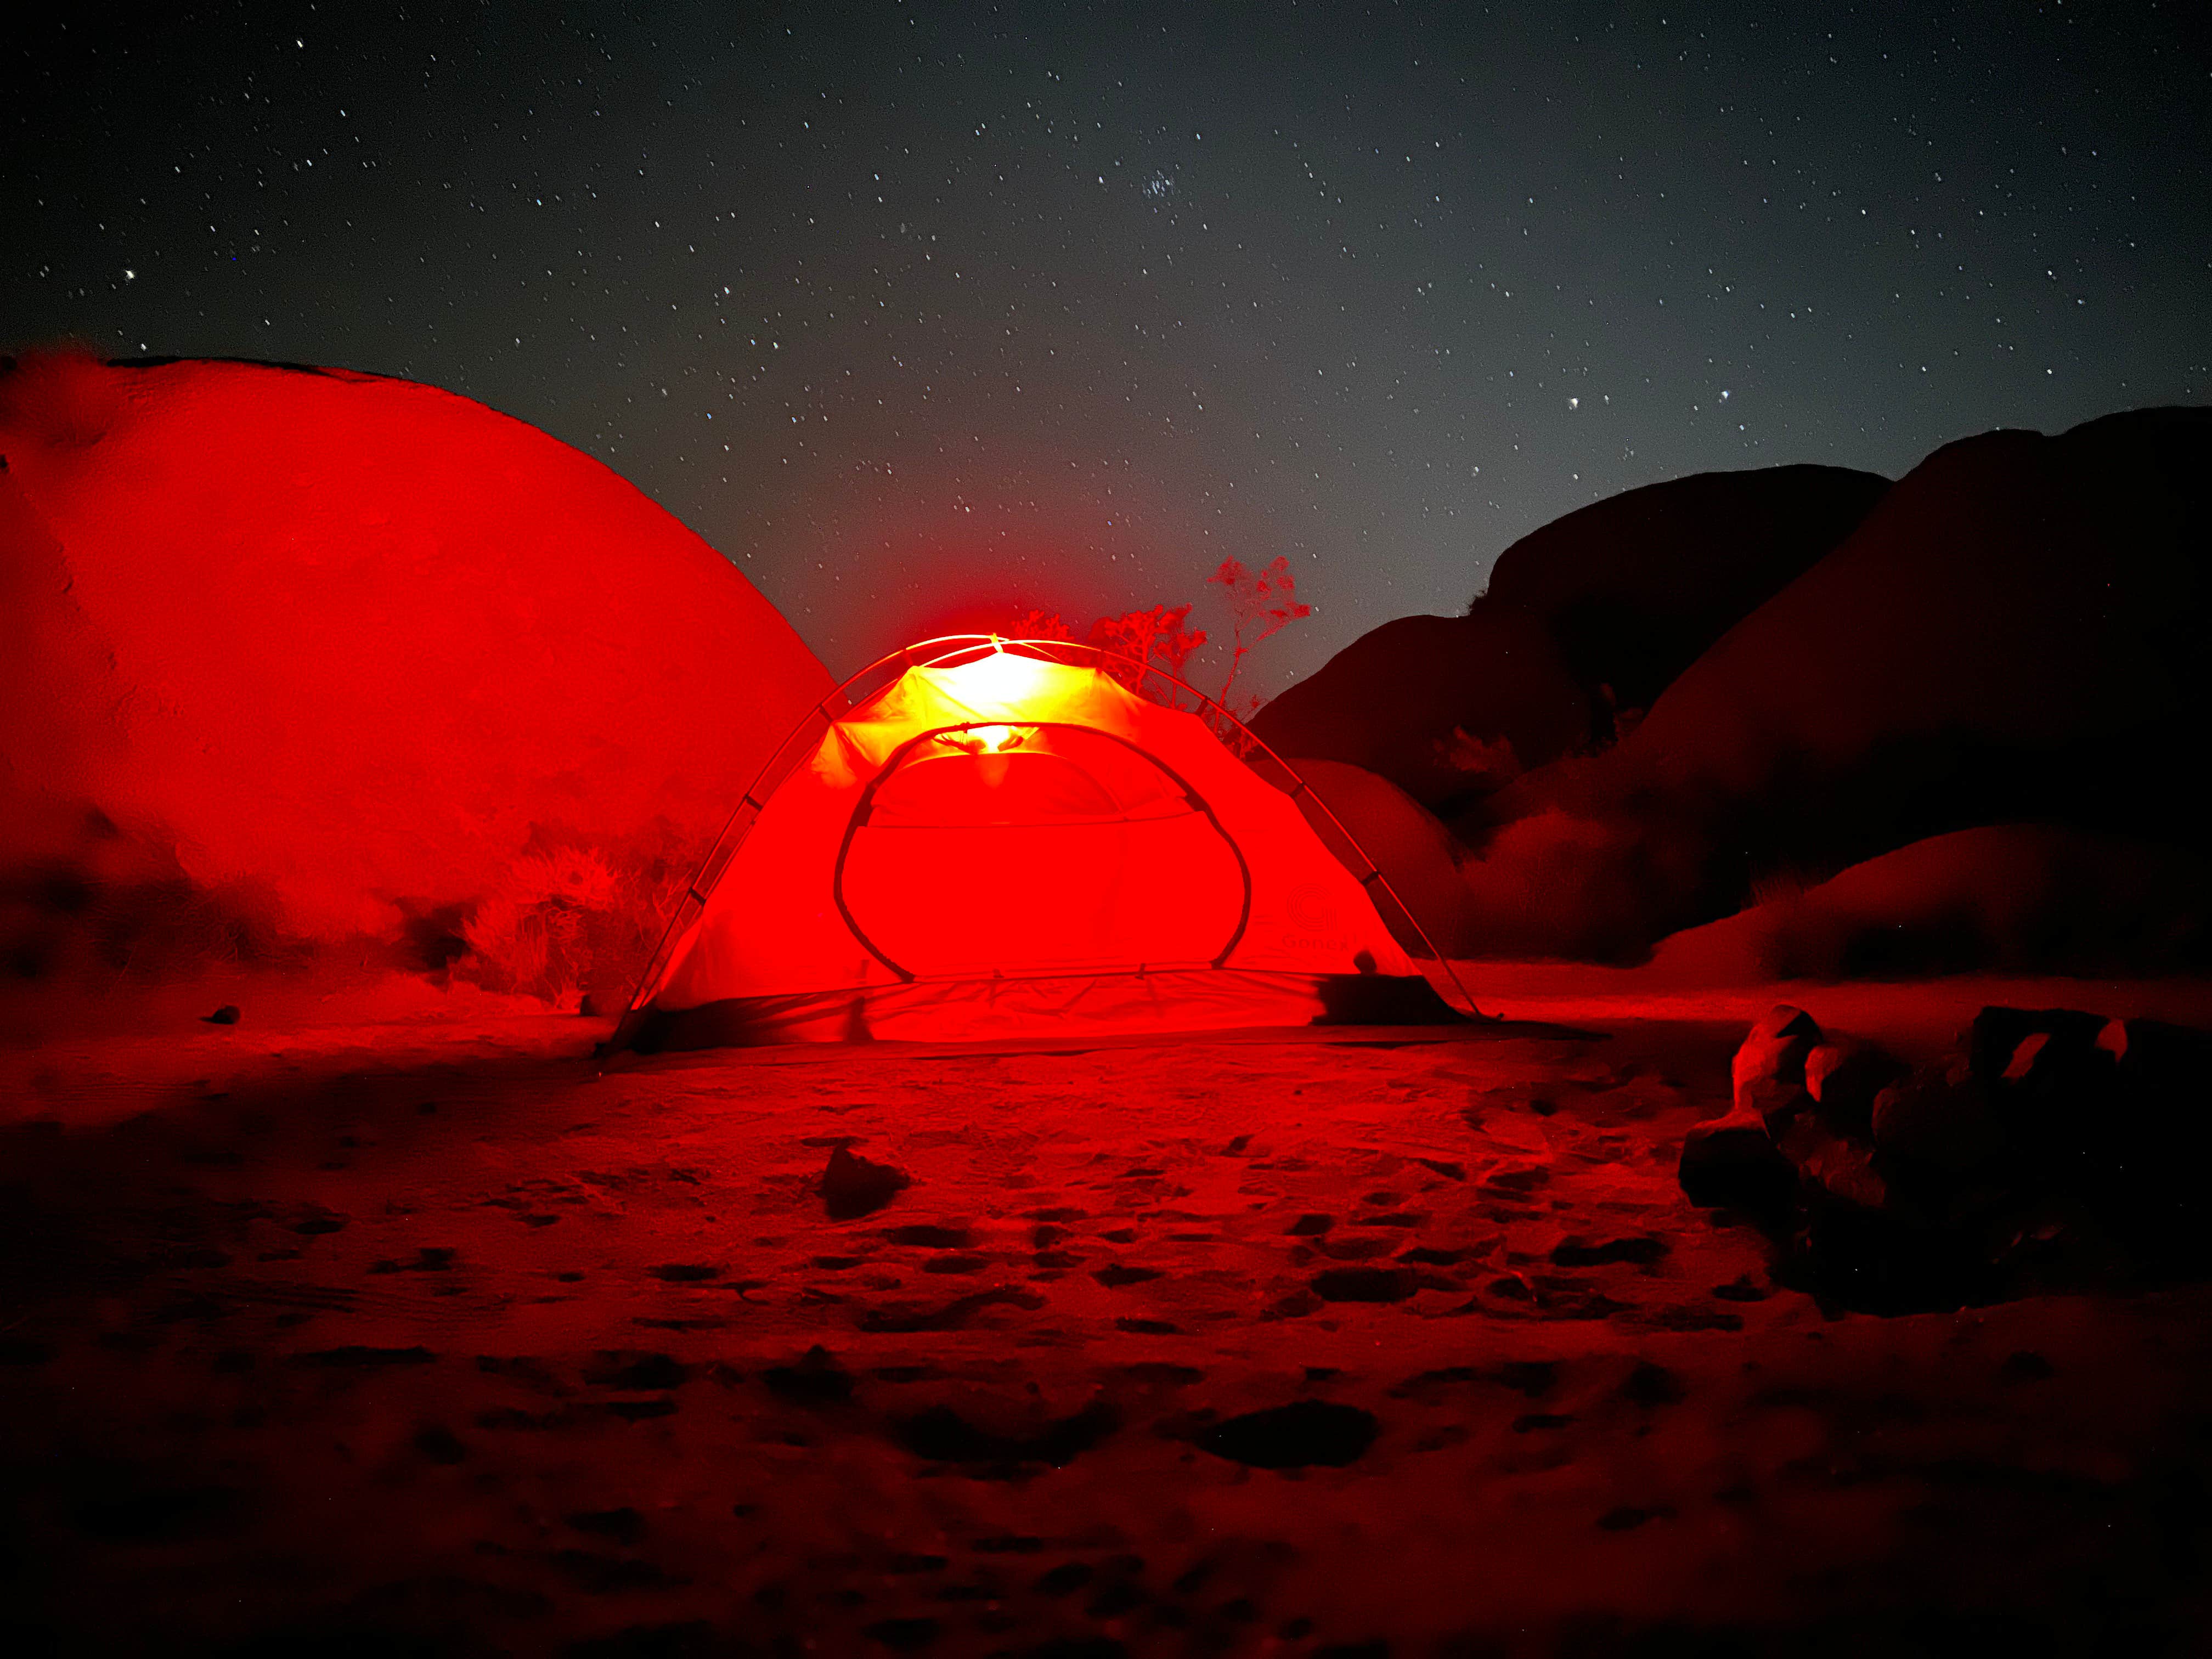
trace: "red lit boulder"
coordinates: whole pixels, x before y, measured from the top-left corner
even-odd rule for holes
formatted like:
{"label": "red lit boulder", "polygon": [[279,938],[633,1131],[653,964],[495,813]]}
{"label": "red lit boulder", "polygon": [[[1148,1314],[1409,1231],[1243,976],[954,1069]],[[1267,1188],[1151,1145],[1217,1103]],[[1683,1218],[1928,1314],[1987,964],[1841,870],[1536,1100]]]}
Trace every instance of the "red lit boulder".
{"label": "red lit boulder", "polygon": [[1254,729],[1285,756],[1341,761],[1384,775],[1425,805],[1448,813],[1465,809],[1528,771],[1611,737],[1723,633],[1811,566],[1846,536],[1888,485],[1884,478],[1841,469],[1801,465],[1686,477],[1637,489],[1576,511],[1514,544],[1498,558],[1487,591],[1462,617],[1406,617],[1372,630],[1261,709]]}
{"label": "red lit boulder", "polygon": [[1733,912],[1760,873],[1779,868],[1839,868],[1930,836],[1979,823],[2039,821],[2170,842],[2199,852],[2205,842],[2195,798],[2204,718],[2198,665],[2211,614],[2211,410],[2160,410],[2112,416],[2055,438],[2004,431],[1948,446],[1893,488],[1844,543],[1718,641],[1662,694],[1637,730],[1602,754],[1569,758],[1515,782],[1458,828],[1486,840],[1464,868],[1479,912],[1505,908],[1543,878],[1547,905],[1505,932],[1517,949],[1634,959],[1661,935]]}
{"label": "red lit boulder", "polygon": [[1779,1119],[1794,1114],[1808,1093],[1805,1073],[1808,1056],[1824,1039],[1820,1026],[1803,1010],[1780,1004],[1755,1024],[1731,1060],[1732,1106],[1738,1111],[1756,1110],[1771,1127]]}
{"label": "red lit boulder", "polygon": [[204,897],[292,939],[406,939],[450,957],[465,928],[521,983],[573,969],[608,914],[642,905],[725,814],[766,753],[830,684],[826,672],[776,611],[707,544],[602,464],[520,422],[435,388],[362,374],[211,361],[106,364],[64,354],[26,358],[0,372],[0,793],[35,811],[1,811],[0,863],[10,875],[18,972],[37,975],[67,927],[73,870],[101,886],[86,846],[121,836]]}

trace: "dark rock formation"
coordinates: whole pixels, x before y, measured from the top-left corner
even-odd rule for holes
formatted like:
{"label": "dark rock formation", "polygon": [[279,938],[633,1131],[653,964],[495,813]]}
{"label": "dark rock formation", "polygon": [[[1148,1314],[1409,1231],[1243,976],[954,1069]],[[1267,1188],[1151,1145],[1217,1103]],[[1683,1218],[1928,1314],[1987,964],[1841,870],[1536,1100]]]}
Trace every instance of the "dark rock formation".
{"label": "dark rock formation", "polygon": [[[1846,1305],[1882,1312],[1956,1305],[2035,1291],[2169,1281],[2212,1270],[2203,1172],[2212,1143],[2203,1102],[2212,1058],[2212,1033],[2072,1010],[1987,1007],[1976,1018],[1953,1058],[1905,1073],[1894,1060],[1824,1038],[1800,1011],[1780,1007],[1753,1030],[1737,1055],[1737,1101],[1727,1116],[1695,1126],[1682,1147],[1680,1181],[1692,1203],[1748,1212],[1775,1234],[1784,1280]],[[1788,1090],[1791,1072],[1820,1089]],[[1864,1090],[1889,1074],[1863,1111]]]}
{"label": "dark rock formation", "polygon": [[1953,831],[1880,854],[1806,888],[1784,879],[1745,911],[1671,935],[1656,947],[1655,963],[1674,977],[1711,983],[1902,977],[1981,969],[2096,977],[2196,970],[2212,960],[2212,859],[2188,848],[2053,825],[2008,823]]}
{"label": "dark rock formation", "polygon": [[1639,712],[1717,639],[1839,543],[1888,485],[1883,478],[1844,470],[1801,465],[1687,477],[1642,488],[1578,510],[1516,542],[1497,559],[1487,590],[1462,617],[1402,617],[1364,635],[1260,712],[1255,729],[1285,756],[1342,761],[1382,775],[1431,807],[1466,806],[1528,770],[1614,735],[1617,716]]}
{"label": "dark rock formation", "polygon": [[2056,438],[2004,431],[1948,446],[1893,488],[1841,545],[1722,638],[1665,690],[1636,731],[1605,753],[1561,760],[1507,787],[1458,825],[1484,844],[1465,870],[1473,898],[1470,926],[1506,951],[1634,959],[1662,934],[1734,911],[1766,872],[1838,868],[1920,838],[1976,824],[2035,821],[2193,846],[2204,840],[2191,800],[2203,723],[2197,665],[2212,613],[2206,550],[2212,546],[2212,411],[2175,409],[2111,416]]}
{"label": "dark rock formation", "polygon": [[1545,764],[1587,744],[1591,728],[1588,699],[1575,682],[1542,620],[1515,609],[1478,602],[1473,613],[1461,617],[1414,616],[1390,621],[1346,647],[1314,675],[1273,698],[1255,716],[1252,726],[1277,751],[1292,758],[1343,762],[1382,775],[1427,807],[1450,806],[1505,786],[1529,768]]}
{"label": "dark rock formation", "polygon": [[1802,465],[1690,477],[1637,489],[1569,514],[1516,542],[1500,556],[1478,608],[1508,605],[1542,619],[1575,681],[1595,699],[1597,709],[1647,710],[1660,693],[1721,637],[1850,536],[1889,487],[1888,479],[1846,469]]}

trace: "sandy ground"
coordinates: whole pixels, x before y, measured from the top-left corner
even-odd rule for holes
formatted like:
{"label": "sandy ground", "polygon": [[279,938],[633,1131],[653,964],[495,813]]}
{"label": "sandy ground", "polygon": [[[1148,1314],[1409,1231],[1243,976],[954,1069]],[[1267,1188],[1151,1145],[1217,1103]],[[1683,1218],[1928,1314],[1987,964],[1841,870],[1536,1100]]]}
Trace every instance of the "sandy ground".
{"label": "sandy ground", "polygon": [[[13,1652],[1114,1654],[1455,1655],[2206,1650],[2205,1531],[2212,1516],[2212,1287],[1888,1318],[1830,1312],[1772,1283],[1765,1241],[1685,1204],[1673,1176],[1683,1129],[1723,1108],[1729,1052],[1777,993],[1656,988],[1625,975],[1470,969],[1494,1011],[1604,1033],[1497,1032],[1413,1043],[1228,1038],[1008,1056],[838,1048],[595,1062],[603,1023],[459,1001],[365,1024],[355,1003],[102,1042],[82,1036],[0,1054],[0,1274],[1,1646]],[[1788,992],[1830,1023],[1930,1053],[1988,1000],[2209,1019],[2205,988],[1947,983]],[[883,1209],[833,1220],[818,1184],[838,1146],[911,1177]]]}

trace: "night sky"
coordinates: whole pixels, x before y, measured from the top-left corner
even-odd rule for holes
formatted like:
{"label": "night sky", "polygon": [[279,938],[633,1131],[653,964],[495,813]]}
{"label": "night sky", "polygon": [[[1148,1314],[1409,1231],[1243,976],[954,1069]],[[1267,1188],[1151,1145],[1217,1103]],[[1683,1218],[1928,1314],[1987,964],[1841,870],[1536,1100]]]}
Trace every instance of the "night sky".
{"label": "night sky", "polygon": [[1191,599],[1204,625],[1224,619],[1202,578],[1222,560],[1287,556],[1316,614],[1265,647],[1252,681],[1271,690],[1390,616],[1462,608],[1512,539],[1590,499],[1690,471],[1809,460],[1899,472],[1942,441],[2005,424],[2056,429],[2115,409],[2203,398],[2212,371],[2212,7],[1998,3],[1956,6],[930,7],[532,6],[231,8],[125,23],[16,25],[0,86],[0,343],[78,340],[106,355],[239,356],[349,366],[433,381],[520,416],[606,460],[722,549],[838,671],[980,605],[1037,605],[1072,617]]}

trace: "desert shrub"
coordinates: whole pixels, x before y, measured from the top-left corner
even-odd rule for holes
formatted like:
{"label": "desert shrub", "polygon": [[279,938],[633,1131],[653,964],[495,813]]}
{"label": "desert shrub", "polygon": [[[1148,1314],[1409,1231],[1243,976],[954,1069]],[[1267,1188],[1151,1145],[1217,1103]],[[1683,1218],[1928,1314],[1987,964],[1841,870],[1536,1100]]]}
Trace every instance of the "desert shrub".
{"label": "desert shrub", "polygon": [[618,1000],[634,988],[700,853],[662,818],[650,835],[630,845],[609,847],[556,828],[538,826],[498,886],[476,902],[461,928],[468,952],[454,966],[460,976],[494,990],[535,996],[561,1006],[588,995],[597,1003]]}
{"label": "desert shrub", "polygon": [[[1240,720],[1249,720],[1262,701],[1255,693],[1238,697],[1235,687],[1247,656],[1261,643],[1288,624],[1311,614],[1311,606],[1297,599],[1295,579],[1284,556],[1255,572],[1234,559],[1225,560],[1205,581],[1224,590],[1231,614],[1231,656],[1223,684],[1212,702]],[[1207,631],[1187,627],[1193,605],[1158,605],[1096,620],[1081,638],[1127,660],[1107,670],[1138,692],[1174,708],[1183,704],[1172,680],[1145,672],[1144,666],[1154,666],[1179,679],[1189,658],[1208,641]],[[1059,613],[1031,609],[1018,621],[1014,632],[1023,638],[1073,641],[1079,636]],[[1202,705],[1195,710],[1219,730],[1218,734],[1242,745],[1242,734]]]}
{"label": "desert shrub", "polygon": [[[1192,607],[1188,603],[1178,607],[1156,606],[1149,610],[1127,611],[1119,617],[1097,619],[1089,631],[1088,642],[1127,658],[1133,665],[1157,664],[1170,675],[1180,677],[1189,654],[1206,641],[1206,631],[1184,627]],[[1110,670],[1136,690],[1147,677],[1134,667],[1125,670]]]}
{"label": "desert shrub", "polygon": [[1222,587],[1228,598],[1233,619],[1232,655],[1224,684],[1216,701],[1240,719],[1249,719],[1261,702],[1257,695],[1247,695],[1239,704],[1234,689],[1245,658],[1256,646],[1289,623],[1311,615],[1311,606],[1296,599],[1296,585],[1285,556],[1279,556],[1261,570],[1254,573],[1235,559],[1226,559],[1206,581]]}

